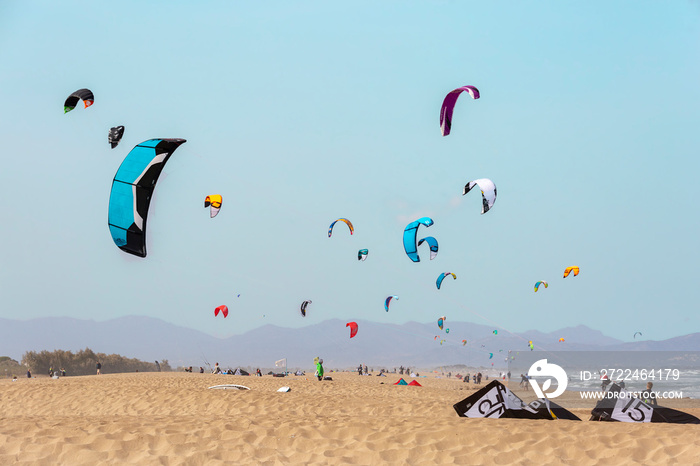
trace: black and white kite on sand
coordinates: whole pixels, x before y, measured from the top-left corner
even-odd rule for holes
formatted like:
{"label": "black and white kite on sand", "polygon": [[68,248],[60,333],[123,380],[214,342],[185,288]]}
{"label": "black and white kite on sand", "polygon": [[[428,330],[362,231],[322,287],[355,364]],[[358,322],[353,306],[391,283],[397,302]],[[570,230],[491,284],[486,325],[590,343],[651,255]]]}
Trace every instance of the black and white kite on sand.
{"label": "black and white kite on sand", "polygon": [[603,421],[645,423],[669,423],[692,424],[700,424],[700,419],[684,412],[647,403],[642,397],[622,389],[619,385],[612,383],[606,391],[607,396],[599,401],[591,412],[591,421]]}
{"label": "black and white kite on sand", "polygon": [[582,420],[569,411],[547,399],[538,399],[527,405],[504,385],[496,380],[494,380],[483,388],[461,401],[455,404],[454,408],[460,417],[479,418],[508,418],[531,419],[562,419],[579,421]]}

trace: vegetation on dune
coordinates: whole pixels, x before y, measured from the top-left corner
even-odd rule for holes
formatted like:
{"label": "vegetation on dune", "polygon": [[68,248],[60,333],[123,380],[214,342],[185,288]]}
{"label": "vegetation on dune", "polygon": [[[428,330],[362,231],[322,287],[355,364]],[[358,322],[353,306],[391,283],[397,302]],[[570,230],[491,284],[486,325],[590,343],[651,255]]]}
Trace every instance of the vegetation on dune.
{"label": "vegetation on dune", "polygon": [[26,374],[26,368],[22,367],[19,362],[6,356],[0,356],[0,377],[5,377],[20,376]]}
{"label": "vegetation on dune", "polygon": [[[27,352],[23,355],[21,363],[26,371],[26,367],[34,374],[48,374],[50,370],[56,371],[65,370],[66,375],[96,375],[96,363],[101,363],[101,373],[150,372],[155,372],[159,370],[155,362],[146,362],[133,358],[129,358],[116,354],[95,353],[92,349],[87,348],[74,353],[70,351],[56,350],[51,352],[44,350],[39,352],[31,351]],[[159,361],[161,371],[168,371],[172,370],[167,360]]]}

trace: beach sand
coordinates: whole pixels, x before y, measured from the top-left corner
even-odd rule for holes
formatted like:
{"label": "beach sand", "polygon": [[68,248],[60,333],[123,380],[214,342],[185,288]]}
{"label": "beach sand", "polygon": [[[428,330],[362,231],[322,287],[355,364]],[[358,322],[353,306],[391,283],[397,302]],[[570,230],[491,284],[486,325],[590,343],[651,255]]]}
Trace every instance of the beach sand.
{"label": "beach sand", "polygon": [[[592,464],[697,464],[700,460],[700,425],[636,424],[587,421],[595,401],[582,401],[577,393],[567,392],[555,401],[581,417],[585,422],[458,418],[452,405],[476,390],[456,379],[430,377],[417,379],[423,387],[393,386],[399,375],[359,377],[356,373],[328,373],[334,380],[321,382],[310,376],[280,378],[181,373],[135,373],[94,376],[8,380],[0,380],[0,464],[234,464]],[[683,399],[663,403],[700,417],[700,400]],[[207,387],[219,384],[243,384],[251,391],[211,390]],[[531,392],[524,392],[512,381],[514,392],[526,401],[534,399]],[[287,394],[275,391],[284,385],[292,388]]]}

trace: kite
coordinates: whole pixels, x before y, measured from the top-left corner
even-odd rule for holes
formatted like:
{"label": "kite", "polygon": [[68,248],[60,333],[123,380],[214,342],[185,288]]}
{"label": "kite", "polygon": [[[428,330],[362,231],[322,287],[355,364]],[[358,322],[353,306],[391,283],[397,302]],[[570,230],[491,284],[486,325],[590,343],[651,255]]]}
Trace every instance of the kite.
{"label": "kite", "polygon": [[438,319],[437,323],[440,330],[443,330],[444,321],[446,320],[446,317],[443,316]]}
{"label": "kite", "polygon": [[358,324],[355,322],[350,322],[346,324],[346,327],[350,327],[350,338],[352,338],[356,336],[358,329]]}
{"label": "kite", "polygon": [[580,270],[578,266],[570,266],[572,267],[567,267],[564,272],[563,278],[567,278],[573,270],[574,276],[578,276]]}
{"label": "kite", "polygon": [[478,180],[471,181],[466,184],[463,191],[463,195],[469,193],[476,185],[480,188],[482,196],[482,214],[484,214],[492,208],[496,201],[497,191],[495,184],[489,179],[476,179]]}
{"label": "kite", "polygon": [[149,207],[158,178],[170,156],[181,144],[185,143],[186,139],[152,139],[143,142],[134,147],[123,161],[115,175],[111,189],[108,212],[108,223],[111,235],[115,244],[125,252],[141,257],[146,257],[146,226]]}
{"label": "kite", "polygon": [[450,331],[449,327],[448,329],[447,327],[445,330],[446,333],[449,333]]}
{"label": "kite", "polygon": [[490,352],[489,355],[489,359],[492,359],[493,357],[493,353]]}
{"label": "kite", "polygon": [[440,345],[444,345],[442,344],[447,340],[442,339],[440,342]]}
{"label": "kite", "polygon": [[[417,253],[417,231],[420,225],[424,225],[426,227],[430,227],[434,223],[432,219],[428,217],[423,217],[408,224],[404,230],[403,241],[405,251],[409,258],[414,262],[420,262],[420,259]],[[429,239],[425,238],[426,242],[427,240],[429,245],[430,243]],[[435,245],[437,251],[437,241]],[[432,245],[431,247],[431,257],[432,255]]]}
{"label": "kite", "polygon": [[339,221],[346,223],[349,228],[351,236],[353,234],[354,230],[354,228],[352,224],[348,219],[344,218],[340,218],[332,222],[328,230],[328,235],[329,239],[331,237],[333,228],[335,224]]}
{"label": "kite", "polygon": [[467,340],[465,339],[463,341],[462,339],[462,344],[464,347],[467,343]]}
{"label": "kite", "polygon": [[365,261],[367,257],[368,253],[368,249],[362,249],[358,251],[358,260]]}
{"label": "kite", "polygon": [[495,331],[494,329],[492,333],[495,335],[499,334],[498,333],[498,330],[496,329]]}
{"label": "kite", "polygon": [[438,339],[440,337],[436,335],[435,337],[434,335],[434,341]]}
{"label": "kite", "polygon": [[217,194],[213,195],[206,196],[204,203],[204,207],[210,207],[210,218],[213,218],[217,216],[222,206],[222,196]]}
{"label": "kite", "polygon": [[111,128],[108,133],[108,141],[110,144],[112,149],[116,147],[119,143],[123,136],[125,128],[124,126],[117,126]]}
{"label": "kite", "polygon": [[389,305],[392,298],[397,300],[400,298],[397,296],[390,296],[386,298],[385,303],[385,311],[388,312],[389,310]]}
{"label": "kite", "polygon": [[306,315],[306,309],[309,303],[310,304],[313,302],[310,300],[306,300],[302,302],[300,309],[301,314],[304,318]]}
{"label": "kite", "polygon": [[226,318],[228,315],[228,308],[226,305],[223,305],[216,307],[214,311],[214,315],[217,316],[220,312],[222,313],[224,318]]}
{"label": "kite", "polygon": [[612,382],[606,391],[617,396],[606,396],[596,404],[592,411],[591,421],[610,421],[644,423],[668,423],[691,424],[700,424],[700,419],[692,415],[674,409],[658,406],[653,406],[645,402],[645,398],[622,389],[618,384]]}
{"label": "kite", "polygon": [[429,236],[421,239],[417,242],[419,247],[423,242],[427,242],[429,246],[430,250],[430,260],[432,260],[437,256],[438,250],[438,244],[437,240],[433,237]]}
{"label": "kite", "polygon": [[544,285],[545,288],[548,288],[548,283],[545,281],[538,281],[534,286],[534,291],[537,292],[540,286],[540,285]]}
{"label": "kite", "polygon": [[438,290],[440,289],[442,282],[444,279],[446,277],[450,275],[454,278],[452,279],[456,279],[456,275],[454,273],[446,272],[441,274],[440,274],[437,279],[436,284]]}
{"label": "kite", "polygon": [[561,338],[557,341],[560,342],[565,342],[565,339],[563,338]]}
{"label": "kite", "polygon": [[531,351],[534,349],[534,345],[532,341],[528,341],[528,345]]}
{"label": "kite", "polygon": [[532,402],[527,405],[504,385],[496,380],[494,380],[483,388],[453,406],[460,417],[477,418],[518,418],[522,419],[571,420],[580,421],[581,419],[562,407],[547,399],[539,399]]}
{"label": "kite", "polygon": [[636,335],[639,334],[641,337],[642,335],[642,333],[640,332],[635,332],[634,336],[633,334],[633,339],[636,339]]}
{"label": "kite", "polygon": [[94,97],[93,93],[88,89],[84,88],[76,91],[69,96],[66,100],[64,104],[64,114],[69,112],[73,110],[77,105],[78,101],[82,99],[86,108],[94,104]]}
{"label": "kite", "polygon": [[454,108],[458,98],[462,92],[466,92],[475,100],[480,98],[480,94],[477,88],[471,85],[467,85],[456,89],[448,93],[444,99],[440,113],[440,126],[442,135],[446,136],[450,134],[452,123],[452,119]]}

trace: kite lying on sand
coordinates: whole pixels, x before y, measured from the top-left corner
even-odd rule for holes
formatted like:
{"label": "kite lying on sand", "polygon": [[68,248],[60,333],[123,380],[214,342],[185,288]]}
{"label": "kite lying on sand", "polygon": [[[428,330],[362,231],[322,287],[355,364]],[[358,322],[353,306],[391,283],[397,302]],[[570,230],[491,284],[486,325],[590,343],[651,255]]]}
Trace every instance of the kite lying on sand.
{"label": "kite lying on sand", "polygon": [[546,399],[538,399],[527,405],[504,385],[495,379],[483,388],[461,401],[455,404],[454,408],[460,417],[479,418],[508,418],[553,420],[558,419],[575,420],[580,421],[581,419],[562,407]]}

